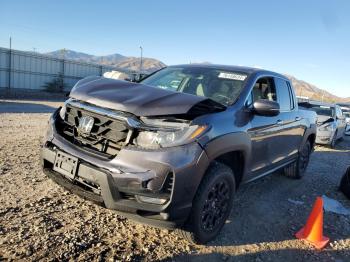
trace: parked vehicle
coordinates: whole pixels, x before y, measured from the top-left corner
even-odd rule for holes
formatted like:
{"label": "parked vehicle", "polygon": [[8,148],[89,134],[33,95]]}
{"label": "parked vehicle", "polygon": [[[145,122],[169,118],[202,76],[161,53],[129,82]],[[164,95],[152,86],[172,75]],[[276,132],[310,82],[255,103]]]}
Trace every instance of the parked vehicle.
{"label": "parked vehicle", "polygon": [[138,221],[161,227],[177,228],[181,235],[193,242],[204,243],[214,238],[221,229],[230,213],[235,192],[240,184],[252,181],[280,169],[289,177],[300,178],[305,174],[316,137],[316,113],[299,109],[291,83],[285,76],[276,73],[254,68],[212,65],[180,65],[165,68],[136,83],[96,77],[92,77],[79,81],[72,90],[64,106],[56,111],[51,117],[45,143],[42,150],[42,163],[44,172],[57,183],[81,196]]}
{"label": "parked vehicle", "polygon": [[346,125],[345,130],[345,135],[350,135],[350,105],[340,105],[344,116],[345,116]]}
{"label": "parked vehicle", "polygon": [[305,96],[296,96],[298,101],[298,103],[307,102],[311,101],[310,100],[310,98]]}
{"label": "parked vehicle", "polygon": [[345,113],[344,111],[344,115],[346,118],[346,122],[345,135],[348,135],[349,137],[350,133],[350,111],[346,111]]}
{"label": "parked vehicle", "polygon": [[317,113],[317,133],[316,142],[317,144],[328,145],[334,148],[336,143],[339,139],[343,138],[345,130],[346,125],[345,118],[339,105],[331,104],[320,102],[315,101],[311,101],[306,103],[299,103],[299,104]]}

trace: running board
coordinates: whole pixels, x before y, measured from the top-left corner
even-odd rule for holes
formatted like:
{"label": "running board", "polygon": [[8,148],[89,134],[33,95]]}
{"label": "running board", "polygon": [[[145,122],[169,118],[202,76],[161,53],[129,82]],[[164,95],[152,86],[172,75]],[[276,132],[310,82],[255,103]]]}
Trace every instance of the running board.
{"label": "running board", "polygon": [[271,174],[276,171],[296,161],[296,159],[292,159],[294,160],[291,160],[270,170],[263,173],[253,178],[246,181],[242,182],[242,185],[248,183],[249,183],[256,180]]}

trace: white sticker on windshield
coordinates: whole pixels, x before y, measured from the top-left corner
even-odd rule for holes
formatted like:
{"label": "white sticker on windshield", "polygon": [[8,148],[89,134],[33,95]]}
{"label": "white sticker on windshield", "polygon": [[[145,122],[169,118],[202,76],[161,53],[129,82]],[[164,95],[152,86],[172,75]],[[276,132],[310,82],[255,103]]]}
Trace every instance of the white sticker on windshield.
{"label": "white sticker on windshield", "polygon": [[234,73],[220,72],[219,76],[217,77],[222,78],[235,80],[244,81],[246,79],[247,75],[243,75]]}
{"label": "white sticker on windshield", "polygon": [[321,104],[320,108],[329,109],[331,108],[328,106],[322,106]]}

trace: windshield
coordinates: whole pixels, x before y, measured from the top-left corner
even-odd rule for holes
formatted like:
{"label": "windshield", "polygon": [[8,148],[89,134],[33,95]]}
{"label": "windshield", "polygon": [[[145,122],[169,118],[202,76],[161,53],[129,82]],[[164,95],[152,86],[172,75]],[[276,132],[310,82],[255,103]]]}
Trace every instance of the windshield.
{"label": "windshield", "polygon": [[335,115],[335,108],[333,107],[318,105],[312,105],[311,110],[315,111],[317,115],[320,115],[332,117]]}
{"label": "windshield", "polygon": [[218,69],[194,67],[186,68],[176,67],[170,67],[159,71],[140,82],[144,84],[160,88],[209,98],[226,106],[227,106],[233,103],[239,95],[243,87],[247,75],[243,73],[233,72]]}
{"label": "windshield", "polygon": [[350,118],[350,111],[347,111],[343,112],[343,114],[346,118]]}

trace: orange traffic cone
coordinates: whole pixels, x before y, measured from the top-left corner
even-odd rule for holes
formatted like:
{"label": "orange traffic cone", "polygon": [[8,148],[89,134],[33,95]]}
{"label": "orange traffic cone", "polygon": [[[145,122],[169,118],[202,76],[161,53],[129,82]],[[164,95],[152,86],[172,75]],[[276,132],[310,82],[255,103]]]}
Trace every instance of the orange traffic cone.
{"label": "orange traffic cone", "polygon": [[323,236],[323,201],[322,197],[317,197],[314,206],[305,226],[299,231],[295,235],[298,239],[302,239],[307,241],[313,245],[318,249],[321,249],[326,246],[329,241],[328,237]]}

